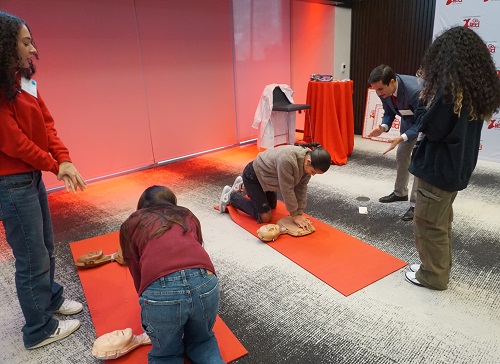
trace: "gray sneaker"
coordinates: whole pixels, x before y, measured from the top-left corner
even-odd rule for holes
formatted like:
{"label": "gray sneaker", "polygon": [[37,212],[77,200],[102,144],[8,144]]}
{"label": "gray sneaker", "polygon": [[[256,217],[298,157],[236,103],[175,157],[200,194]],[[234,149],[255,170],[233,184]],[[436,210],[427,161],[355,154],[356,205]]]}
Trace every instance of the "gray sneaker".
{"label": "gray sneaker", "polygon": [[219,208],[219,212],[222,213],[226,212],[226,209],[229,204],[229,202],[230,196],[233,191],[231,186],[226,185],[223,190],[220,199]]}
{"label": "gray sneaker", "polygon": [[38,348],[60,340],[65,338],[71,334],[75,331],[80,327],[80,320],[62,320],[58,322],[58,326],[53,334],[43,341],[31,347],[28,347],[29,350]]}
{"label": "gray sneaker", "polygon": [[232,186],[232,191],[237,192],[242,192],[243,186],[243,180],[241,176],[238,176],[235,180]]}

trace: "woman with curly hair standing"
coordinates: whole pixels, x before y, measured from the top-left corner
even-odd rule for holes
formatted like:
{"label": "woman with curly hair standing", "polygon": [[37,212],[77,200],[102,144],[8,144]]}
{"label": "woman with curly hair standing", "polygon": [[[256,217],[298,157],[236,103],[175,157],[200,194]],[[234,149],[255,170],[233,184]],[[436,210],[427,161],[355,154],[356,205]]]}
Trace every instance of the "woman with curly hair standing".
{"label": "woman with curly hair standing", "polygon": [[484,41],[472,30],[464,27],[452,27],[436,38],[425,54],[420,71],[424,82],[420,97],[420,105],[416,113],[416,121],[420,134],[420,141],[415,150],[409,170],[418,180],[414,222],[414,237],[421,264],[412,264],[405,278],[413,284],[436,290],[447,290],[452,262],[451,242],[453,213],[452,204],[458,192],[466,188],[477,161],[484,120],[489,120],[500,105],[500,82],[490,53]]}
{"label": "woman with curly hair standing", "polygon": [[76,314],[82,310],[82,304],[63,298],[63,289],[54,279],[55,264],[53,231],[46,191],[41,176],[41,171],[50,171],[63,181],[67,189],[75,192],[76,188],[85,189],[85,182],[71,161],[68,150],[57,135],[53,120],[38,91],[36,82],[32,79],[35,69],[31,58],[37,55],[30,32],[25,22],[19,18],[0,11],[0,218],[5,228],[6,240],[12,249],[15,259],[15,280],[18,299],[25,319],[25,324],[22,329],[24,344],[27,349],[37,348],[65,338],[81,326],[78,320],[58,320],[53,317],[54,313],[65,315]]}

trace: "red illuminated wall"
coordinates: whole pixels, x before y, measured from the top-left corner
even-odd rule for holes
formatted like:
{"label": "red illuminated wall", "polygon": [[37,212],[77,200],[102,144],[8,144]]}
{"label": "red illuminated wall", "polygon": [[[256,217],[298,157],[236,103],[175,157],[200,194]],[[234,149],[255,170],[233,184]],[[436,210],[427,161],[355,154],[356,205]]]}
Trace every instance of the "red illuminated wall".
{"label": "red illuminated wall", "polygon": [[[36,64],[39,72],[34,77],[38,82],[38,88],[55,119],[58,132],[69,149],[76,166],[86,179],[147,165],[153,163],[147,116],[147,111],[135,12],[132,0],[113,1],[109,0],[79,1],[50,0],[46,1],[10,1],[2,0],[2,10],[15,14],[26,20],[33,34],[40,58]],[[47,187],[60,186],[52,174],[47,174],[45,179]]]}
{"label": "red illuminated wall", "polygon": [[[295,0],[213,0],[209,1],[189,0],[176,1],[150,0],[1,0],[1,10],[12,13],[26,20],[32,31],[40,56],[36,77],[38,87],[55,119],[58,131],[71,153],[74,163],[87,180],[150,165],[157,162],[230,145],[257,137],[257,131],[251,127],[255,110],[263,89],[268,83],[286,83],[296,90],[297,102],[305,102],[304,76],[311,73],[309,68],[294,83],[291,68],[291,5]],[[53,175],[45,174],[47,188],[61,186]],[[298,60],[315,58],[317,54],[298,50]]]}
{"label": "red illuminated wall", "polygon": [[136,1],[139,36],[153,149],[155,161],[160,161],[237,143],[234,102],[234,83],[232,65],[231,9],[229,1],[205,1],[193,0],[185,1],[142,0]]}
{"label": "red illuminated wall", "polygon": [[[313,3],[301,1],[293,1],[292,18],[293,25],[292,30],[292,81],[294,86],[295,96],[295,101],[299,103],[305,103],[308,83],[310,74],[334,74],[334,31],[335,7],[317,3]],[[302,129],[304,124],[304,113],[297,115],[297,128]]]}
{"label": "red illuminated wall", "polygon": [[256,108],[266,85],[274,83],[291,85],[290,54],[291,50],[290,27],[290,0],[261,0],[245,1],[233,0],[234,35],[234,61],[236,106],[238,126],[238,136],[241,141],[255,138],[257,133],[251,126],[253,122]]}

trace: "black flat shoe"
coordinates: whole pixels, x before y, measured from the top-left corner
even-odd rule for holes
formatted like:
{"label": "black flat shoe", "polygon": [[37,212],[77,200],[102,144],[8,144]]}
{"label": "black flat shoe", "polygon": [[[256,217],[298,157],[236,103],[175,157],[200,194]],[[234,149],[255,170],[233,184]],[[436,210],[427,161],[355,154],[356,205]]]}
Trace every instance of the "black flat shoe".
{"label": "black flat shoe", "polygon": [[384,203],[390,203],[398,201],[407,201],[408,199],[408,195],[404,196],[398,196],[394,194],[394,192],[390,194],[390,195],[382,197],[379,200],[379,202]]}
{"label": "black flat shoe", "polygon": [[414,216],[414,207],[410,207],[407,211],[402,217],[401,220],[406,221],[412,221]]}

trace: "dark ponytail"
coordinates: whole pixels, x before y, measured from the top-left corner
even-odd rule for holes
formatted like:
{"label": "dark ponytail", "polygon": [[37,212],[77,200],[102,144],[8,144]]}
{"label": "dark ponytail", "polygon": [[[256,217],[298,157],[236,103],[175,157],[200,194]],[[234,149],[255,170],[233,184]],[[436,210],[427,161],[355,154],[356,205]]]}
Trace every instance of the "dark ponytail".
{"label": "dark ponytail", "polygon": [[311,158],[311,165],[314,169],[319,171],[326,172],[329,168],[331,164],[331,157],[328,151],[323,148],[320,144],[316,142],[311,142],[313,143],[309,143],[301,144],[295,143],[295,145],[300,146],[304,148],[310,148],[312,151],[309,153]]}
{"label": "dark ponytail", "polygon": [[309,149],[314,150],[316,148],[322,148],[320,144],[321,143],[316,142],[306,143],[301,143],[297,142],[293,145],[304,147],[302,148],[311,148]]}

